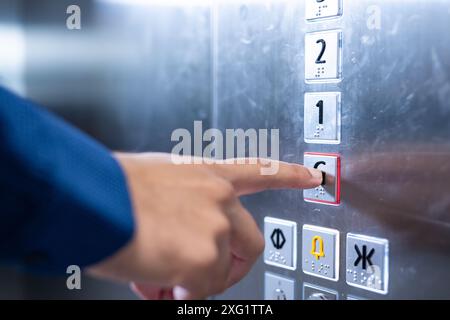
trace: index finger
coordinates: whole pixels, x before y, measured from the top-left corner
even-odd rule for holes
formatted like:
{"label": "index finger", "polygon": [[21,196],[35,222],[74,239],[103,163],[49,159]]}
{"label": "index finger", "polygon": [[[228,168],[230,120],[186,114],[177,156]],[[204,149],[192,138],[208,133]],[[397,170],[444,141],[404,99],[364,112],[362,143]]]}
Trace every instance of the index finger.
{"label": "index finger", "polygon": [[274,160],[255,158],[248,158],[244,159],[236,159],[228,160],[224,163],[215,163],[214,168],[215,172],[232,184],[238,196],[259,192],[270,189],[308,189],[316,187],[322,184],[323,180],[323,173],[319,170],[305,167],[301,165]]}

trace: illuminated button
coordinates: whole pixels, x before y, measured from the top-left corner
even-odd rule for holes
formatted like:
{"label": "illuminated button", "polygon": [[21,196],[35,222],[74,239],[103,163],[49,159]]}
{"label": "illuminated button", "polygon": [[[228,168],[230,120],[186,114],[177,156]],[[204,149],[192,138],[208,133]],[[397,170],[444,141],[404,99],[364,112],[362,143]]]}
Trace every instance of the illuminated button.
{"label": "illuminated button", "polygon": [[265,289],[264,300],[294,300],[295,284],[294,280],[276,275],[271,273],[265,272]]}
{"label": "illuminated button", "polygon": [[328,279],[333,281],[337,281],[339,277],[339,231],[337,230],[331,229],[308,225],[303,225],[302,244],[302,269],[304,273],[318,277]]}
{"label": "illuminated button", "polygon": [[335,291],[330,289],[315,285],[307,283],[303,283],[303,300],[338,300],[338,293]]}
{"label": "illuminated button", "polygon": [[341,93],[337,92],[325,92],[321,93],[306,93],[304,97],[304,132],[305,142],[309,143],[332,144],[339,144],[341,139],[341,131],[340,127],[341,123]]}
{"label": "illuminated button", "polygon": [[325,173],[325,183],[321,186],[311,189],[303,190],[304,201],[311,202],[332,205],[340,205],[340,156],[336,154],[314,153],[304,153],[304,165],[308,167],[319,169]]}
{"label": "illuminated button", "polygon": [[342,32],[338,30],[332,30],[332,31],[308,33],[305,37],[305,76],[306,82],[335,82],[340,81],[341,75],[342,43]]}
{"label": "illuminated button", "polygon": [[387,294],[388,290],[388,278],[389,274],[388,265],[388,240],[349,233],[347,234],[346,253],[346,281],[349,285],[378,293],[383,294]]}
{"label": "illuminated button", "polygon": [[342,15],[342,0],[306,0],[305,3],[306,20],[311,21],[321,19],[337,17]]}
{"label": "illuminated button", "polygon": [[264,231],[265,243],[264,260],[266,264],[288,269],[292,270],[296,269],[297,226],[295,222],[288,221],[267,217],[264,220]]}

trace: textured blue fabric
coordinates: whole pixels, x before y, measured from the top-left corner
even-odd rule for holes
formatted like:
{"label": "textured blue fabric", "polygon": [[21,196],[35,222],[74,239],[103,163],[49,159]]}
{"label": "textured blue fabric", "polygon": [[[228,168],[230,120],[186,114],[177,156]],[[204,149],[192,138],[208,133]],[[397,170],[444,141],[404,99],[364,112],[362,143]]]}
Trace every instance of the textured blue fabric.
{"label": "textured blue fabric", "polygon": [[97,262],[113,254],[131,239],[134,229],[134,224],[130,200],[125,178],[120,167],[109,151],[79,131],[48,112],[0,88],[0,262],[8,264],[13,264],[30,270],[47,273],[64,273],[69,265],[87,266]]}

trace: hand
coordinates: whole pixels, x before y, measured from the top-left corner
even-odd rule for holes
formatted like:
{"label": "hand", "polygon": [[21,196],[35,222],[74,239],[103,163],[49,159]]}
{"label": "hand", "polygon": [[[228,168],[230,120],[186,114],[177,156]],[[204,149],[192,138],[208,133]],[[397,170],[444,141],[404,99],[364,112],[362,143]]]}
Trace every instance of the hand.
{"label": "hand", "polygon": [[211,164],[190,164],[176,165],[171,160],[171,156],[166,154],[116,154],[117,158],[123,167],[128,182],[135,214],[136,232],[131,242],[112,257],[90,268],[90,272],[98,276],[116,280],[133,281],[133,288],[145,298],[152,299],[162,298],[191,299],[201,299],[211,295],[220,293],[240,280],[246,275],[264,248],[264,239],[253,218],[241,204],[238,197],[242,195],[254,193],[268,189],[297,188],[312,188],[322,184],[322,175],[320,171],[306,168],[300,165],[280,162],[278,174],[265,176],[260,173],[262,165],[260,161],[256,164]]}

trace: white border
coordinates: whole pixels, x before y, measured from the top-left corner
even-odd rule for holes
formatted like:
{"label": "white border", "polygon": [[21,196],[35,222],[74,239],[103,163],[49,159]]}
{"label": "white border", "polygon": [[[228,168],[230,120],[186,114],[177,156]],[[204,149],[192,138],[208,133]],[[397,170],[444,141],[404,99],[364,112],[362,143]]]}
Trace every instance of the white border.
{"label": "white border", "polygon": [[336,296],[336,299],[334,300],[339,300],[339,295],[338,291],[331,289],[323,287],[306,282],[304,282],[302,288],[302,294],[303,300],[307,300],[305,296],[305,287],[308,287],[312,289],[317,290],[323,291],[327,293],[332,294]]}
{"label": "white border", "polygon": [[343,14],[343,2],[342,0],[338,0],[338,14],[324,17],[321,17],[309,19],[306,18],[306,3],[304,8],[305,12],[305,21],[308,23],[315,23],[328,20],[337,19],[342,18]]}
{"label": "white border", "polygon": [[329,30],[319,31],[305,33],[304,41],[305,53],[306,57],[306,37],[310,35],[318,34],[337,33],[338,35],[338,55],[337,60],[338,66],[337,71],[338,69],[338,78],[322,79],[316,80],[306,79],[306,71],[307,69],[306,64],[308,63],[305,58],[305,74],[304,76],[306,84],[313,84],[334,83],[338,83],[342,82],[343,78],[342,64],[343,62],[343,33],[342,29],[333,29]]}

